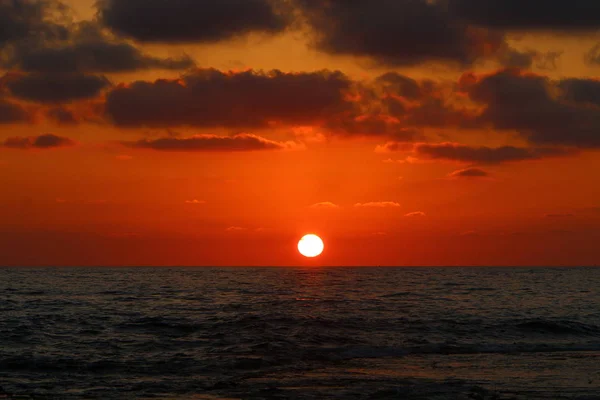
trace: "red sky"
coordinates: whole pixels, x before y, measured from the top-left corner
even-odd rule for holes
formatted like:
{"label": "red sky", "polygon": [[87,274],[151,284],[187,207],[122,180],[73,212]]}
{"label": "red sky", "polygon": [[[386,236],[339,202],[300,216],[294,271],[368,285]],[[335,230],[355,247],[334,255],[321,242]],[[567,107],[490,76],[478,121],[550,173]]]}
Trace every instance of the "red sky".
{"label": "red sky", "polygon": [[[600,154],[600,35],[600,2],[579,0],[536,6],[513,0],[362,1],[318,0],[141,0],[71,1],[0,0],[0,265],[597,265],[600,261]],[[296,251],[296,242],[306,233],[317,233],[325,240],[326,252],[316,260],[305,260]]]}

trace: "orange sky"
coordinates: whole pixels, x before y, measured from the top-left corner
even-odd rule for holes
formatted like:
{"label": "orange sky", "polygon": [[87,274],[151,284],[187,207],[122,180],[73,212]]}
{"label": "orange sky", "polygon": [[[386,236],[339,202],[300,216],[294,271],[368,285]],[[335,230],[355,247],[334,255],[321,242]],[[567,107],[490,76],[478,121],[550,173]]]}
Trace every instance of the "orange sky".
{"label": "orange sky", "polygon": [[[0,265],[597,265],[600,261],[600,186],[598,182],[600,135],[600,55],[596,48],[600,18],[583,18],[597,9],[596,2],[578,0],[569,4],[584,11],[558,12],[551,7],[534,14],[495,0],[486,0],[486,8],[468,7],[471,0],[394,3],[383,1],[329,2],[251,0],[244,11],[215,0],[168,2],[115,0],[101,1],[99,14],[91,0],[70,0],[58,14],[35,0],[0,2],[0,23],[9,27],[0,37]],[[325,254],[314,260],[302,259],[295,243],[306,233],[317,233],[325,239]],[[505,17],[490,20],[485,12],[499,8]],[[413,13],[424,20],[413,22],[401,16]]]}

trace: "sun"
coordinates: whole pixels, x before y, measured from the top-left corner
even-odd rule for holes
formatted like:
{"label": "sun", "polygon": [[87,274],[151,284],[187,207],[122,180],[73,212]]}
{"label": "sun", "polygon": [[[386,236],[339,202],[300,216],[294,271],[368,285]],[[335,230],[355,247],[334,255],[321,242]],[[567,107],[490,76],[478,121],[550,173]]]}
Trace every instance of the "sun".
{"label": "sun", "polygon": [[313,258],[321,255],[324,249],[324,244],[322,240],[319,236],[312,234],[308,234],[303,237],[298,243],[298,249],[300,253],[304,256],[309,258]]}

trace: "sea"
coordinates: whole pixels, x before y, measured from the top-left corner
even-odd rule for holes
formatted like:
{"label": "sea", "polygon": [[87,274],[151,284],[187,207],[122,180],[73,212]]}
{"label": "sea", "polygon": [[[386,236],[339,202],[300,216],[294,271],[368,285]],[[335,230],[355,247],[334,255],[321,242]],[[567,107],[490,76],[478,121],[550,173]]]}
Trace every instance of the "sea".
{"label": "sea", "polygon": [[103,268],[0,268],[0,398],[43,399],[470,399],[566,399],[589,400],[600,399],[600,268],[377,268]]}

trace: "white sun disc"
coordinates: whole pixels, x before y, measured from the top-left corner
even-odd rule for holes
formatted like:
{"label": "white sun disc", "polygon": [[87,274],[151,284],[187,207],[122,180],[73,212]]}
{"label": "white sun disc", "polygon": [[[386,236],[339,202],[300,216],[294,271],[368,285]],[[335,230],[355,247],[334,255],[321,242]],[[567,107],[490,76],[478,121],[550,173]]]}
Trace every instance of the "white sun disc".
{"label": "white sun disc", "polygon": [[312,234],[308,234],[301,239],[298,244],[298,249],[300,253],[304,256],[309,258],[313,258],[321,255],[324,249],[324,244],[322,240],[319,236]]}

